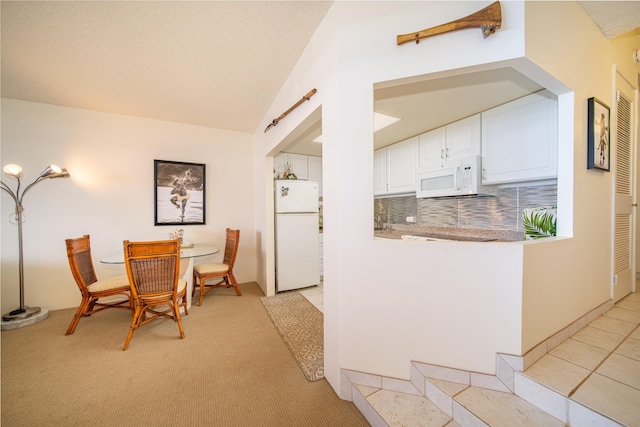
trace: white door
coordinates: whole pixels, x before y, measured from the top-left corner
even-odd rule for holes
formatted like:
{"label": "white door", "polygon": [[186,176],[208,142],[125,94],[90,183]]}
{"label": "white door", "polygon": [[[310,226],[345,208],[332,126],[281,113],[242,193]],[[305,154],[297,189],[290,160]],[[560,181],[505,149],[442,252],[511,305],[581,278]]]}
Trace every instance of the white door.
{"label": "white door", "polygon": [[621,75],[616,73],[616,82],[618,89],[617,99],[615,103],[615,117],[610,118],[615,121],[615,174],[614,181],[615,191],[614,234],[614,252],[613,256],[614,274],[612,297],[615,303],[627,295],[632,291],[634,282],[634,273],[635,221],[633,203],[634,192],[633,183],[634,172],[633,151],[635,137],[634,132],[635,127],[634,120],[634,89]]}

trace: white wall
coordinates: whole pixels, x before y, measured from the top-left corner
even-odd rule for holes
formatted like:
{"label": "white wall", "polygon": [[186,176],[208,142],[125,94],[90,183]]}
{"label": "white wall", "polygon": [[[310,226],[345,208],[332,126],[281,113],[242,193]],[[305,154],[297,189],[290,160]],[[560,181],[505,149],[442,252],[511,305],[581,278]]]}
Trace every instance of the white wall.
{"label": "white wall", "polygon": [[[540,2],[525,23],[525,5],[521,2],[502,2],[503,27],[485,40],[479,30],[458,31],[426,39],[419,44],[396,45],[395,35],[440,24],[470,14],[490,2],[335,2],[263,123],[312,87],[317,87],[320,96],[288,118],[285,126],[268,134],[255,133],[256,165],[265,164],[264,158],[321,102],[323,111],[325,372],[334,389],[340,390],[340,368],[408,379],[411,359],[493,374],[496,352],[519,354],[609,298],[609,257],[584,257],[607,250],[610,228],[592,233],[592,214],[600,220],[611,221],[605,202],[611,198],[610,174],[594,177],[585,172],[586,98],[600,95],[611,81],[610,76],[601,82],[604,67],[611,67],[611,47],[577,3]],[[560,156],[564,163],[559,183],[563,238],[531,243],[494,244],[418,243],[372,239],[373,152],[372,119],[373,85],[381,81],[425,79],[450,70],[462,71],[510,65],[544,85],[549,85],[563,99]],[[270,258],[270,222],[267,196],[263,222],[256,225],[265,238],[262,256]],[[546,51],[524,42],[526,38],[549,38]],[[553,16],[557,5],[560,16],[553,19],[562,30],[550,32],[545,17]],[[591,46],[576,50],[573,44],[584,35]],[[605,206],[595,208],[587,202],[587,192],[591,200],[604,200]],[[530,48],[542,67],[524,57]],[[549,296],[555,299],[549,309],[541,303]],[[602,66],[587,67],[584,62],[604,61]],[[573,210],[575,196],[580,209]],[[532,298],[533,305],[522,299]]]}
{"label": "white wall", "polygon": [[[90,233],[95,267],[99,279],[124,273],[124,266],[106,266],[98,261],[104,255],[122,250],[122,240],[148,240],[169,238],[168,233],[177,228],[185,228],[185,240],[218,245],[224,248],[225,227],[241,229],[240,247],[235,272],[238,282],[256,281],[253,172],[253,151],[251,135],[175,123],[6,99],[2,98],[1,146],[2,164],[17,163],[24,168],[24,185],[34,180],[47,164],[53,163],[68,169],[72,178],[43,181],[33,187],[24,198],[26,221],[23,225],[25,282],[25,304],[54,310],[78,306],[80,294],[70,272],[66,255],[64,239]],[[206,163],[206,225],[177,226],[154,226],[154,159],[200,163]],[[2,314],[19,307],[17,238],[17,227],[7,221],[13,209],[11,198],[3,192],[0,224],[2,247]],[[223,249],[221,253],[197,261],[221,260]],[[2,180],[13,188],[15,183],[3,175]]]}

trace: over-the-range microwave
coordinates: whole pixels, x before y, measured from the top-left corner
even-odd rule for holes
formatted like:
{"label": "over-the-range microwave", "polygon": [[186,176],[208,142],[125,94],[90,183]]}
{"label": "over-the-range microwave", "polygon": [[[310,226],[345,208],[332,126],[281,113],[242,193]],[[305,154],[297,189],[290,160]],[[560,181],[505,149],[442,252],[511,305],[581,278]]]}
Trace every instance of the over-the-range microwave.
{"label": "over-the-range microwave", "polygon": [[458,159],[449,159],[445,165],[439,164],[429,168],[423,168],[418,170],[417,174],[416,197],[423,198],[484,194],[489,195],[496,195],[496,188],[482,185],[481,166],[481,156],[472,156]]}

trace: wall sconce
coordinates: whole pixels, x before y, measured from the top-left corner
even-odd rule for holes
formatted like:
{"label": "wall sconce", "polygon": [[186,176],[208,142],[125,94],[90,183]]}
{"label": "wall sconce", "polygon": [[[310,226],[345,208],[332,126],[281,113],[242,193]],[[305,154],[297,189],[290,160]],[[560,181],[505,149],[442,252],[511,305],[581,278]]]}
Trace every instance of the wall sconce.
{"label": "wall sconce", "polygon": [[66,178],[71,175],[66,170],[54,165],[47,166],[43,172],[30,184],[20,193],[22,169],[19,165],[13,164],[9,164],[3,167],[4,174],[17,180],[17,185],[15,192],[4,182],[0,181],[2,190],[9,194],[13,198],[15,205],[14,219],[18,226],[19,264],[20,308],[3,315],[2,319],[6,321],[17,320],[27,318],[41,311],[40,307],[26,307],[24,304],[24,282],[22,232],[23,214],[24,209],[22,203],[24,196],[34,185],[43,180],[50,178]]}

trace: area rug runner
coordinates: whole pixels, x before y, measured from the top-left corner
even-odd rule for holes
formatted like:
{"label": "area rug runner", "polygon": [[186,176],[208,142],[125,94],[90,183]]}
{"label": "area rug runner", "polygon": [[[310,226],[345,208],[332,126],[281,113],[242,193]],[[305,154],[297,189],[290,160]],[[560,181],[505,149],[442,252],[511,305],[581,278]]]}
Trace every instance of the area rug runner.
{"label": "area rug runner", "polygon": [[300,293],[293,291],[269,297],[262,297],[261,301],[280,335],[287,345],[308,381],[316,381],[324,378],[324,361],[323,340],[324,336],[323,325],[323,314]]}

